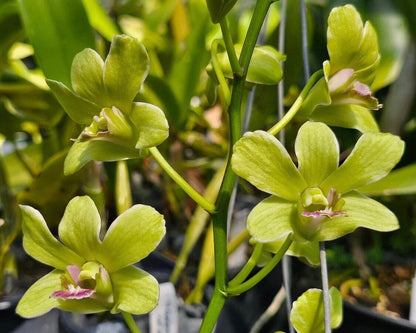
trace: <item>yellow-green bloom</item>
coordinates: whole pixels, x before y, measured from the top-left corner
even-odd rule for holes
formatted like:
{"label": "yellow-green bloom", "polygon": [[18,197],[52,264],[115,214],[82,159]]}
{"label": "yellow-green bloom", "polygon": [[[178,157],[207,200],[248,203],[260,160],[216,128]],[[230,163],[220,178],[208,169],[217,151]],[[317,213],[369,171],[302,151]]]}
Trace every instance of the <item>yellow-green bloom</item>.
{"label": "yellow-green bloom", "polygon": [[149,58],[145,49],[135,38],[125,35],[118,35],[113,39],[108,56],[104,61],[97,52],[91,49],[86,49],[77,54],[73,61],[71,69],[72,91],[62,83],[54,80],[47,80],[48,85],[69,116],[76,122],[86,126],[71,148],[65,162],[65,174],[74,173],[91,160],[110,161],[128,158],[136,158],[148,148],[158,145],[168,137],[168,124],[163,111],[156,106],[151,104],[134,101],[148,73],[149,65]]}
{"label": "yellow-green bloom", "polygon": [[82,313],[92,313],[106,311],[114,313],[122,311],[137,314],[149,313],[157,304],[159,292],[158,283],[155,278],[146,272],[132,265],[145,257],[155,249],[165,234],[165,225],[163,216],[149,206],[136,205],[127,210],[113,222],[102,241],[99,237],[101,225],[100,215],[91,198],[86,196],[73,198],[69,203],[58,228],[59,241],[51,234],[43,217],[35,208],[21,205],[23,234],[23,245],[26,252],[37,260],[47,265],[54,267],[53,271],[41,278],[30,287],[17,305],[16,312],[23,317],[34,317],[44,314],[53,308]]}
{"label": "yellow-green bloom", "polygon": [[311,263],[318,263],[318,242],[333,240],[351,232],[360,226],[379,231],[390,231],[398,228],[398,221],[394,214],[380,203],[361,194],[356,190],[387,175],[400,159],[404,150],[404,144],[399,137],[385,133],[366,133],[361,136],[348,158],[339,166],[339,146],[336,137],[327,125],[317,122],[307,122],[299,130],[295,144],[298,166],[295,165],[284,147],[275,137],[264,131],[249,132],[235,144],[232,157],[232,168],[236,174],[247,180],[259,189],[272,195],[256,206],[249,215],[247,223],[248,230],[255,241],[267,244],[266,248],[273,252],[278,250],[280,242],[288,235],[292,235],[293,244],[288,253],[308,258]]}

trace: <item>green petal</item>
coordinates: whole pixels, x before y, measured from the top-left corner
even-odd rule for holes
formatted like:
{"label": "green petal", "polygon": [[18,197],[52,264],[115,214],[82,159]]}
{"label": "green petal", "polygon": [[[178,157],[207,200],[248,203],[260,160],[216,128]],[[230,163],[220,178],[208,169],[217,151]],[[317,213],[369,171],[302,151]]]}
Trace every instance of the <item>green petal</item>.
{"label": "green petal", "polygon": [[111,274],[111,279],[113,284],[113,288],[115,303],[111,312],[116,313],[122,311],[137,315],[147,313],[153,310],[157,304],[159,296],[159,286],[157,280],[150,274],[140,269],[133,266],[129,266]]}
{"label": "green petal", "polygon": [[78,299],[80,300],[72,299],[58,299],[58,308],[65,311],[70,311],[76,313],[82,313],[86,314],[91,313],[97,313],[111,310],[112,304],[101,302],[95,299],[91,298]]}
{"label": "green petal", "polygon": [[67,246],[75,252],[82,255],[87,260],[96,260],[96,253],[100,244],[99,235],[101,227],[101,219],[98,211],[92,199],[87,196],[75,197],[68,203],[58,229],[60,240]]}
{"label": "green petal", "polygon": [[380,179],[388,174],[391,170],[399,161],[404,151],[404,142],[397,136],[387,133],[365,133],[360,137],[351,153],[341,166],[334,172],[320,185],[325,192],[332,188],[336,189],[338,193],[345,193],[349,191],[360,187]]}
{"label": "green petal", "polygon": [[[304,259],[310,264],[316,266],[320,264],[319,247],[319,242],[314,241],[310,241],[302,242],[293,241],[286,254],[289,255]],[[283,243],[285,239],[280,240],[265,244],[264,249],[273,253],[275,253],[279,250]]]}
{"label": "green petal", "polygon": [[19,302],[16,308],[16,313],[23,317],[28,318],[36,317],[44,314],[48,312],[53,308],[58,307],[58,300],[54,298],[50,298],[50,296],[53,292],[61,289],[61,276],[64,271],[54,270],[37,281],[28,289]]}
{"label": "green petal", "polygon": [[347,128],[353,128],[358,130],[363,133],[372,132],[379,132],[379,127],[371,111],[361,105],[348,104],[346,105],[318,106],[310,117],[311,119],[323,122],[331,126],[335,126]]}
{"label": "green petal", "polygon": [[161,109],[154,105],[146,103],[141,103],[137,102],[133,104],[133,108],[130,115],[130,119],[138,130],[138,140],[136,144],[136,148],[148,148],[159,145],[161,143],[169,136],[169,126],[165,115]]}
{"label": "green petal", "polygon": [[124,212],[112,223],[106,234],[102,244],[101,251],[102,256],[99,260],[110,273],[133,263],[137,262],[146,256],[155,249],[165,234],[165,222],[162,215],[158,213],[155,209],[149,206],[141,205],[135,205]]}
{"label": "green petal", "polygon": [[84,259],[62,244],[51,234],[45,221],[39,211],[31,207],[21,205],[23,240],[23,245],[26,252],[35,259],[43,263],[62,270],[65,270],[67,265],[73,264],[80,265],[84,262]]}
{"label": "green petal", "polygon": [[140,157],[141,151],[136,149],[119,145],[109,141],[97,140],[87,140],[89,141],[75,142],[70,149],[64,163],[64,174],[69,175],[75,173],[87,163],[93,160],[100,161],[112,161],[121,160],[129,158],[136,158]]}
{"label": "green petal", "polygon": [[364,27],[359,13],[352,5],[346,5],[345,6],[334,8],[331,12],[328,19],[327,42],[328,52],[330,57],[331,67],[331,74],[335,73],[344,68],[350,68],[357,70],[368,67],[379,59],[378,49],[377,36],[372,26],[367,22]]}
{"label": "green petal", "polygon": [[247,132],[234,146],[232,158],[232,167],[235,173],[241,177],[247,180],[262,191],[275,195],[290,201],[296,201],[300,193],[306,186],[305,181],[293,163],[288,153],[281,143],[273,136],[263,131]]}
{"label": "green petal", "polygon": [[334,134],[329,127],[322,123],[314,122],[307,122],[300,128],[295,141],[295,149],[298,160],[298,169],[309,186],[316,187],[331,173],[338,168],[339,144]]}
{"label": "green petal", "polygon": [[104,83],[111,106],[116,106],[125,113],[129,113],[131,108],[131,103],[139,91],[144,80],[147,75],[149,67],[149,58],[143,45],[135,38],[125,35],[119,35],[114,37],[111,46],[110,51],[105,61],[104,70]]}
{"label": "green petal", "polygon": [[[323,77],[315,84],[307,95],[300,108],[297,114],[299,116],[307,116],[309,117],[318,105],[329,105],[331,102],[330,94],[329,92],[327,78]],[[326,65],[328,68],[330,63],[326,61],[324,64],[324,69]]]}
{"label": "green petal", "polygon": [[357,227],[362,227],[378,231],[386,232],[395,230],[399,228],[398,220],[394,214],[390,210],[380,203],[374,200],[364,196],[354,191],[342,196],[342,198],[346,201],[342,209],[348,215],[330,218],[327,218],[322,222],[314,240],[319,241],[327,241],[336,239],[354,231]]}
{"label": "green petal", "polygon": [[247,221],[247,227],[250,234],[257,242],[265,243],[275,241],[284,237],[293,232],[291,225],[291,220],[296,217],[296,204],[287,201],[274,196],[270,196],[256,205],[249,215]]}
{"label": "green petal", "polygon": [[57,81],[51,80],[46,80],[46,81],[52,92],[55,96],[64,109],[71,119],[78,123],[83,124],[90,124],[92,120],[93,116],[100,114],[100,108],[96,105],[85,99],[75,94],[70,90],[62,83]]}
{"label": "green petal", "polygon": [[73,89],[77,94],[101,107],[106,106],[106,99],[103,81],[103,70],[104,62],[98,53],[91,49],[87,48],[77,54],[74,58],[71,69],[71,80]]}

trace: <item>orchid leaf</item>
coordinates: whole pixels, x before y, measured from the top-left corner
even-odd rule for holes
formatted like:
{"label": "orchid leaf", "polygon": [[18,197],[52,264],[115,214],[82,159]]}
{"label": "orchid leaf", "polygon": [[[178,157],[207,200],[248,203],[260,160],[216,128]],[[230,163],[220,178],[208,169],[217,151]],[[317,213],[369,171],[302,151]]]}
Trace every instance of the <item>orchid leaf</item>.
{"label": "orchid leaf", "polygon": [[76,253],[82,253],[83,257],[88,260],[96,260],[97,252],[100,245],[99,235],[101,227],[101,219],[98,211],[92,199],[87,196],[73,198],[68,204],[62,219],[59,225],[59,237],[62,242]]}
{"label": "orchid leaf", "polygon": [[416,193],[416,165],[415,163],[393,171],[390,174],[380,180],[360,188],[359,189],[360,192],[368,195],[375,196],[403,195]]}
{"label": "orchid leaf", "polygon": [[81,97],[76,95],[62,83],[57,81],[51,80],[47,80],[47,83],[53,93],[57,99],[71,119],[78,123],[83,124],[90,124],[92,118],[100,113],[100,108],[96,105],[85,99]]}
{"label": "orchid leaf", "polygon": [[349,156],[340,167],[331,174],[320,186],[327,191],[332,187],[336,189],[339,193],[345,193],[353,189],[355,189],[380,179],[388,174],[401,158],[404,151],[404,143],[399,137],[386,133],[364,133],[357,142],[353,150]]}
{"label": "orchid leaf", "polygon": [[165,116],[161,109],[154,105],[146,103],[134,102],[130,116],[133,123],[138,130],[139,136],[138,140],[136,144],[136,148],[148,148],[159,145],[161,143],[169,136],[169,126]]}
{"label": "orchid leaf", "polygon": [[313,187],[317,186],[335,170],[338,168],[339,158],[339,147],[338,142],[334,134],[329,128],[329,127],[322,123],[313,124],[309,122],[302,126],[298,133],[295,144],[295,149],[298,160],[298,168],[300,172],[309,186]]}
{"label": "orchid leaf", "polygon": [[103,241],[101,249],[101,253],[103,257],[99,259],[110,273],[128,265],[136,262],[147,256],[151,252],[155,249],[165,234],[165,222],[162,215],[158,213],[155,209],[149,206],[139,205],[135,205],[124,212],[112,223]]}
{"label": "orchid leaf", "polygon": [[[290,316],[290,320],[294,327],[298,333],[324,333],[325,331],[324,315],[323,296],[322,291],[318,289],[310,289],[305,292],[293,303],[293,307]],[[340,293],[336,288],[332,287],[329,291],[330,301],[331,323],[331,328],[337,328],[342,323],[342,297]]]}
{"label": "orchid leaf", "polygon": [[85,49],[77,54],[72,62],[71,71],[71,81],[74,92],[83,98],[92,102],[98,106],[102,107],[106,105],[106,99],[103,81],[103,70],[104,62],[98,53],[91,49]]}
{"label": "orchid leaf", "polygon": [[293,232],[291,225],[291,218],[294,219],[297,213],[296,204],[279,198],[274,196],[272,196],[257,204],[249,215],[247,221],[247,227],[250,234],[254,239],[256,241],[262,243],[272,242],[284,238],[289,234]]}
{"label": "orchid leaf", "polygon": [[19,302],[16,308],[16,313],[23,317],[28,318],[36,317],[44,314],[48,312],[53,308],[57,307],[59,303],[57,299],[49,297],[53,292],[61,288],[61,279],[62,271],[54,270],[37,281],[28,289]]}
{"label": "orchid leaf", "polygon": [[21,205],[23,237],[23,246],[26,252],[38,261],[62,270],[65,270],[66,266],[70,264],[82,264],[84,259],[61,243],[51,234],[45,221],[40,213],[32,207]]}
{"label": "orchid leaf", "polygon": [[157,304],[159,296],[159,288],[157,280],[153,276],[142,270],[133,266],[129,266],[115,272],[111,276],[114,287],[114,295],[117,301],[111,311],[112,313],[116,313],[122,311],[137,315],[147,313],[154,309]]}
{"label": "orchid leaf", "polygon": [[295,166],[286,150],[280,142],[272,135],[262,131],[247,132],[234,146],[232,158],[232,167],[235,173],[247,180],[262,191],[279,196],[284,199],[289,200],[296,200],[301,191],[306,187],[305,181]]}
{"label": "orchid leaf", "polygon": [[142,84],[148,73],[149,67],[149,58],[147,52],[142,44],[137,39],[124,35],[116,35],[112,41],[110,51],[105,61],[104,72],[104,83],[110,104],[112,104],[107,106],[116,106],[122,111],[127,114],[130,112],[131,104],[142,85]]}

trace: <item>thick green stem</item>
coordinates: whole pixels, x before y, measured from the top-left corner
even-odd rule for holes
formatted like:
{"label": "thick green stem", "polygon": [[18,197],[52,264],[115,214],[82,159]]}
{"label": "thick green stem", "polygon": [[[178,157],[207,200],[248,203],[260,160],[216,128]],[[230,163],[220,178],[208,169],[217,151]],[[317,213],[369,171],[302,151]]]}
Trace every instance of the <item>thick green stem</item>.
{"label": "thick green stem", "polygon": [[215,288],[212,296],[200,330],[200,333],[211,333],[216,325],[217,319],[226,301],[226,297],[219,289]]}
{"label": "thick green stem", "polygon": [[277,123],[270,129],[268,131],[269,134],[275,135],[285,127],[296,114],[299,110],[303,102],[311,89],[319,79],[321,79],[323,72],[321,69],[312,75],[300,94],[291,107],[281,120]]}
{"label": "thick green stem", "polygon": [[288,235],[284,242],[279,250],[273,257],[263,268],[247,281],[237,286],[231,286],[225,290],[227,295],[238,295],[252,288],[271,272],[274,267],[278,264],[292,243],[291,235]]}
{"label": "thick green stem", "polygon": [[196,202],[203,208],[210,213],[213,213],[215,210],[215,205],[209,202],[201,195],[190,186],[172,167],[164,158],[156,147],[150,147],[149,151],[155,159],[168,175]]}
{"label": "thick green stem", "polygon": [[132,333],[141,333],[141,332],[137,326],[132,315],[129,313],[123,311],[122,314],[123,318],[125,321],[128,327]]}

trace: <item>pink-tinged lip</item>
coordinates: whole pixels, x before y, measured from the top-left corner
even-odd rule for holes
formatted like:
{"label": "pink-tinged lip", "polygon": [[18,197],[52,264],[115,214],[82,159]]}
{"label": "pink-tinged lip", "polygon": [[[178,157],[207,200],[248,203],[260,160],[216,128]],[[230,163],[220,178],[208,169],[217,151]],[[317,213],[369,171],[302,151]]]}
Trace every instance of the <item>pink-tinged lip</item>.
{"label": "pink-tinged lip", "polygon": [[80,286],[74,287],[72,285],[67,289],[69,290],[61,290],[53,292],[50,297],[52,298],[69,299],[81,299],[90,297],[95,293],[95,289],[85,289],[78,287]]}
{"label": "pink-tinged lip", "polygon": [[343,211],[338,211],[324,210],[320,210],[318,211],[310,212],[306,211],[302,212],[301,215],[307,217],[312,217],[316,218],[322,216],[332,217],[341,216],[346,216],[346,213]]}

